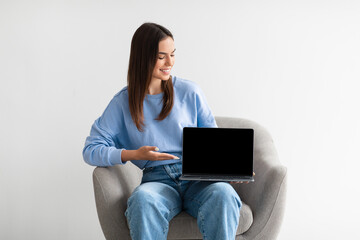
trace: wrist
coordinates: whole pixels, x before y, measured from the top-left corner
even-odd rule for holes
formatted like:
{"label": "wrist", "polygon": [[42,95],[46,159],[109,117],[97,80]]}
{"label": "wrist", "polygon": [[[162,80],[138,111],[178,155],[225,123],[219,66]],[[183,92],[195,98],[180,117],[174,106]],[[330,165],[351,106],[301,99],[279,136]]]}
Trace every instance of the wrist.
{"label": "wrist", "polygon": [[121,154],[121,161],[124,162],[132,160],[137,160],[137,150],[126,150],[124,149]]}

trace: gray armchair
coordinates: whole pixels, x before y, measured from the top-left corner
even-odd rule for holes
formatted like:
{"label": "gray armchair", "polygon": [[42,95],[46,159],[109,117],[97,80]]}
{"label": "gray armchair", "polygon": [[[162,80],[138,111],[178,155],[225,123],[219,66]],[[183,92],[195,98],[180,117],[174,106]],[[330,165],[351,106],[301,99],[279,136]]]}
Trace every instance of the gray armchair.
{"label": "gray armchair", "polygon": [[[276,239],[282,222],[285,207],[286,191],[286,179],[287,169],[280,163],[271,137],[267,131],[260,125],[252,121],[238,118],[216,117],[216,121],[219,127],[238,128],[253,128],[255,132],[254,157],[255,182],[247,184],[234,184],[233,186],[238,193],[243,203],[240,213],[240,220],[238,229],[236,239],[243,240],[247,239],[266,240]],[[128,164],[104,168],[97,167],[93,173],[93,180],[97,210],[100,223],[106,239],[131,239],[126,219],[124,215],[127,205],[127,200],[130,196],[132,192],[140,183],[143,172],[130,162],[126,163]],[[202,239],[196,220],[185,212],[182,212],[171,220],[169,228],[168,239]]]}

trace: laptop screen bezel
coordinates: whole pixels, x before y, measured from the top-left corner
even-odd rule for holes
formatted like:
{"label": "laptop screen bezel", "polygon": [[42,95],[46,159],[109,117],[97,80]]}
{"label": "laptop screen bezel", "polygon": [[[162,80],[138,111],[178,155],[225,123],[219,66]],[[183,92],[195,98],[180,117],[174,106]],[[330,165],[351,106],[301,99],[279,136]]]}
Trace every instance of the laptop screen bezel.
{"label": "laptop screen bezel", "polygon": [[[188,158],[186,154],[188,150],[183,148],[185,147],[184,142],[190,133],[188,133],[190,129],[196,129],[199,127],[184,127],[183,129],[182,150],[183,166],[183,170],[182,172],[184,176],[205,176],[209,175],[222,177],[220,176],[241,176],[252,177],[253,173],[254,165],[253,167],[254,149],[254,129],[250,128],[198,128],[203,130],[210,129],[209,131],[239,131],[239,133],[242,131],[248,131],[247,135],[248,134],[250,134],[252,139],[248,138],[251,142],[251,147],[252,151],[251,156],[251,172],[248,168],[246,172],[246,173],[241,174],[235,173],[225,173],[227,174],[221,173],[214,173],[194,172],[188,171],[187,162],[186,158]],[[216,130],[211,130],[211,129],[215,129]],[[221,164],[221,162],[218,163]]]}

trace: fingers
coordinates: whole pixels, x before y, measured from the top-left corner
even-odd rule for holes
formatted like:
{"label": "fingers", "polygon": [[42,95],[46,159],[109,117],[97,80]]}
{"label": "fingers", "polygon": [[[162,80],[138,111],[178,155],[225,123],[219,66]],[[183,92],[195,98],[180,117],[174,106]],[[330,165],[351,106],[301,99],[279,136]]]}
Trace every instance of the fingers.
{"label": "fingers", "polygon": [[[156,160],[154,161],[161,160],[178,159],[180,158],[176,156],[171,154],[157,152],[159,151],[159,148],[155,146],[147,146],[146,149],[147,150],[149,151],[149,160]],[[150,157],[151,156],[153,157]]]}
{"label": "fingers", "polygon": [[175,159],[179,159],[178,157],[170,154],[164,153],[154,153],[154,159],[151,160],[164,160]]}
{"label": "fingers", "polygon": [[243,183],[248,184],[249,182],[250,181],[243,182],[245,181],[232,181],[229,183],[234,184],[242,184]]}
{"label": "fingers", "polygon": [[[229,183],[234,184],[239,184],[243,183],[247,184],[250,182],[248,181],[245,182],[241,181],[232,181]],[[253,176],[255,176],[255,172],[253,172]]]}
{"label": "fingers", "polygon": [[149,151],[159,151],[159,148],[155,146],[144,146],[141,148],[144,148],[144,150]]}

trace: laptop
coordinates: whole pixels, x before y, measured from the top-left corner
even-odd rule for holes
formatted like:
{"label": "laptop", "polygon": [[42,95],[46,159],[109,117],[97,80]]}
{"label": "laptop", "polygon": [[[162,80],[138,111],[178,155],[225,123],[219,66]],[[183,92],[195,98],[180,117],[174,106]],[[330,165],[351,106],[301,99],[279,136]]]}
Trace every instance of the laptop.
{"label": "laptop", "polygon": [[183,130],[183,144],[182,167],[182,173],[181,180],[217,181],[254,181],[253,172],[254,129],[245,128],[207,128],[185,127]]}

